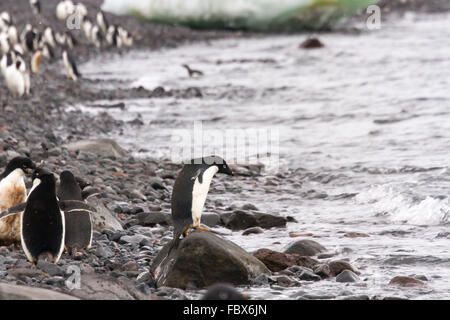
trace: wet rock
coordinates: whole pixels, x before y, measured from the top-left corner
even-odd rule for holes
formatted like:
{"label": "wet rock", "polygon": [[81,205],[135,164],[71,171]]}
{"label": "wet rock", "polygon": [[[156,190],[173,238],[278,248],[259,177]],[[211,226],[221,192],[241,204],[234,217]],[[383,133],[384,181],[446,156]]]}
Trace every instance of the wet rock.
{"label": "wet rock", "polygon": [[122,271],[138,271],[138,266],[136,262],[134,261],[128,261],[128,262],[122,265],[121,268]]}
{"label": "wet rock", "polygon": [[323,279],[329,278],[333,277],[333,275],[328,264],[320,264],[314,267],[314,273],[321,277]]}
{"label": "wet rock", "polygon": [[311,271],[305,270],[300,274],[299,279],[299,280],[308,281],[320,281],[321,279],[322,278]]}
{"label": "wet rock", "polygon": [[328,263],[332,277],[334,277],[341,273],[341,272],[345,270],[349,270],[353,272],[353,273],[360,274],[360,272],[356,271],[348,262],[340,260],[336,260]]}
{"label": "wet rock", "polygon": [[298,254],[304,256],[315,256],[320,253],[326,251],[326,248],[319,244],[318,242],[311,240],[303,239],[305,240],[300,240],[295,242],[288,246],[288,248],[284,251],[285,253],[294,254]]}
{"label": "wet rock", "polygon": [[259,227],[267,229],[274,227],[285,227],[287,222],[286,218],[270,214],[258,212],[249,213],[242,210],[236,210],[231,213],[225,213],[221,215],[222,223],[228,228],[234,230],[243,230],[254,227]]}
{"label": "wet rock", "polygon": [[339,297],[336,299],[341,300],[370,300],[369,296],[365,295],[352,295],[350,296]]}
{"label": "wet rock", "polygon": [[157,224],[164,225],[168,225],[171,220],[170,216],[166,214],[164,214],[160,212],[144,212],[137,214],[137,216],[138,224],[142,226],[149,226],[153,227]]}
{"label": "wet rock", "polygon": [[81,140],[76,142],[72,142],[63,146],[64,147],[73,152],[79,151],[88,152],[99,155],[103,157],[122,157],[127,155],[127,152],[118,145],[114,140],[108,139],[97,139],[95,140]]}
{"label": "wet rock", "polygon": [[258,227],[252,227],[254,228],[250,228],[243,231],[242,235],[244,236],[252,234],[260,234],[264,232],[262,228]]}
{"label": "wet rock", "polygon": [[397,276],[392,279],[391,280],[389,283],[390,286],[398,286],[407,288],[410,287],[418,287],[423,286],[426,284],[422,281],[411,277],[401,276]]}
{"label": "wet rock", "polygon": [[369,237],[371,237],[368,234],[356,232],[349,232],[345,233],[344,237],[352,238]]}
{"label": "wet rock", "polygon": [[283,270],[295,265],[310,268],[314,267],[318,262],[311,258],[305,256],[301,256],[297,254],[288,254],[267,249],[260,249],[254,253],[254,256],[265,264],[270,271],[277,272]]}
{"label": "wet rock", "polygon": [[261,227],[262,228],[268,229],[274,227],[285,227],[288,220],[284,217],[265,213],[258,212],[254,212],[254,216],[256,217],[257,221],[257,225]]}
{"label": "wet rock", "polygon": [[288,287],[292,286],[297,283],[290,278],[286,276],[280,276],[276,278],[276,283],[281,286],[284,287]]}
{"label": "wet rock", "polygon": [[201,221],[204,224],[209,227],[215,227],[219,225],[221,220],[219,214],[213,213],[205,213],[207,214],[202,214]]}
{"label": "wet rock", "polygon": [[237,285],[250,283],[251,278],[255,278],[261,274],[269,274],[270,272],[262,263],[237,245],[208,232],[194,231],[185,238],[181,240],[176,248],[175,247],[169,252],[172,242],[168,243],[161,251],[154,260],[151,269],[156,279],[158,287],[166,286],[184,289],[188,287],[203,288],[218,282],[226,282]]}
{"label": "wet rock", "polygon": [[231,213],[225,213],[221,215],[222,223],[228,228],[232,230],[244,230],[253,227],[257,227],[257,221],[256,217],[252,214],[241,210],[237,210]]}
{"label": "wet rock", "polygon": [[34,288],[25,286],[15,285],[0,283],[0,290],[1,298],[5,300],[79,300],[78,298],[65,294],[50,290],[39,288]]}
{"label": "wet rock", "polygon": [[299,45],[299,48],[306,49],[314,49],[323,48],[324,46],[324,45],[319,39],[314,37],[310,37],[304,41]]}
{"label": "wet rock", "polygon": [[349,270],[344,270],[336,276],[336,282],[342,282],[346,283],[351,282],[356,282],[360,279],[359,278],[356,274]]}

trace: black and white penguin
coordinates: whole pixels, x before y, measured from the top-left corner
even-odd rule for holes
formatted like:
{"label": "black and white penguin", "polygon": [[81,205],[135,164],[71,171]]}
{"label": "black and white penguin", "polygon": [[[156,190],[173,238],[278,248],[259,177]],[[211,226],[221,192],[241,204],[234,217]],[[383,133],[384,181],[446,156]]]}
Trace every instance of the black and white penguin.
{"label": "black and white penguin", "polygon": [[28,197],[25,210],[22,215],[21,224],[21,241],[22,247],[29,261],[34,264],[41,260],[45,260],[49,262],[57,263],[64,249],[65,229],[65,225],[64,212],[61,211],[56,196],[56,180],[54,174],[44,169],[38,168],[33,172],[33,183],[36,179],[35,187]]}
{"label": "black and white penguin", "polygon": [[29,24],[28,23],[23,31],[22,30],[21,37],[21,42],[22,46],[26,51],[30,53],[35,51],[37,49],[38,45],[38,31],[35,29]]}
{"label": "black and white penguin", "polygon": [[201,300],[247,300],[249,295],[239,292],[233,285],[226,283],[218,283],[209,287],[204,295]]}
{"label": "black and white penguin", "polygon": [[64,0],[64,1],[59,2],[56,8],[56,15],[58,20],[63,21],[69,17],[69,16],[75,12],[75,8],[76,8],[72,1],[68,0]]}
{"label": "black and white penguin", "polygon": [[[64,209],[65,221],[65,248],[69,254],[77,254],[78,250],[83,249],[90,249],[92,243],[93,227],[91,217],[92,210],[88,210],[78,205],[71,208],[67,207]],[[57,189],[57,195],[59,200],[63,203],[73,203],[73,201],[83,201],[82,191],[74,175],[69,171],[63,171],[60,176],[60,183]]]}
{"label": "black and white penguin", "polygon": [[229,175],[234,175],[225,161],[221,157],[215,156],[210,156],[191,160],[190,163],[184,165],[175,182],[173,189],[171,202],[172,216],[174,227],[174,244],[181,236],[186,237],[190,229],[195,229],[208,230],[200,226],[201,217],[203,209],[212,179],[216,173],[223,173]]}
{"label": "black and white penguin", "polygon": [[9,90],[13,97],[21,97],[28,92],[29,79],[29,74],[27,74],[26,68],[24,72],[25,65],[23,60],[16,57],[12,62],[12,64],[7,64],[5,72],[6,83]]}
{"label": "black and white penguin", "polygon": [[102,45],[104,38],[100,28],[96,25],[94,25],[91,30],[90,41],[98,48],[100,48]]}
{"label": "black and white penguin", "polygon": [[119,32],[119,28],[115,25],[111,25],[108,29],[108,30],[105,37],[107,42],[110,46],[112,46],[116,47],[120,49],[122,46],[122,39]]}
{"label": "black and white penguin", "polygon": [[34,15],[39,16],[41,12],[41,5],[39,0],[30,0],[30,6],[32,10]]}
{"label": "black and white penguin", "polygon": [[[35,164],[29,158],[23,157],[16,157],[9,162],[4,171],[0,176],[0,212],[1,212],[15,206],[26,202],[27,198],[25,182],[25,176],[35,168]],[[14,215],[0,218],[0,245],[7,245],[20,242],[20,216]]]}
{"label": "black and white penguin", "polygon": [[109,28],[109,24],[103,12],[101,11],[99,11],[96,17],[97,23],[100,28],[105,35],[107,34]]}
{"label": "black and white penguin", "polygon": [[46,27],[43,34],[43,41],[45,42],[53,48],[55,48],[57,45],[55,37],[55,34],[52,28],[50,27]]}
{"label": "black and white penguin", "polygon": [[83,201],[82,191],[75,177],[71,171],[65,170],[60,175],[60,182],[57,188],[57,196],[60,201],[71,200]]}
{"label": "black and white penguin", "polygon": [[188,72],[189,77],[198,77],[203,76],[203,72],[198,70],[191,69],[188,65],[184,64],[182,65]]}
{"label": "black and white penguin", "polygon": [[67,77],[71,78],[72,80],[76,82],[81,76],[79,72],[75,61],[68,51],[68,49],[64,49],[62,56],[64,65],[65,65],[67,72]]}

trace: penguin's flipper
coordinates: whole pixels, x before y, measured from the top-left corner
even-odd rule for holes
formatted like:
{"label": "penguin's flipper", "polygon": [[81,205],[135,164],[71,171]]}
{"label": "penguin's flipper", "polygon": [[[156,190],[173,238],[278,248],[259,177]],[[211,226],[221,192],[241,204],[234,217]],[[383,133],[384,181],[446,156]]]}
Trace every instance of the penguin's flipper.
{"label": "penguin's flipper", "polygon": [[0,213],[0,219],[6,216],[13,214],[21,213],[24,211],[26,207],[26,203],[22,203],[22,204],[17,205],[10,208]]}

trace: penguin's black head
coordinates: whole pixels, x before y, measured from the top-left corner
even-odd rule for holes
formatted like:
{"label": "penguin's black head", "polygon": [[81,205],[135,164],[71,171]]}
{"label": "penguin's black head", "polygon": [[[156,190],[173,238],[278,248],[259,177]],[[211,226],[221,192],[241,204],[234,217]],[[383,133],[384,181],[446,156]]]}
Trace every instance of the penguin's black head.
{"label": "penguin's black head", "polygon": [[191,164],[198,165],[205,165],[209,167],[214,165],[218,167],[218,173],[221,173],[229,175],[233,175],[232,171],[224,159],[218,156],[212,155],[214,156],[210,156],[191,160]]}
{"label": "penguin's black head", "polygon": [[232,285],[224,283],[219,283],[209,287],[207,291],[203,297],[202,296],[202,300],[244,300],[248,299],[248,295],[240,293],[237,289],[232,286]]}
{"label": "penguin's black head", "polygon": [[7,176],[12,172],[17,169],[22,169],[22,170],[25,174],[30,173],[36,168],[36,167],[32,160],[26,157],[16,157],[11,160],[8,164],[6,168],[4,174],[3,172],[2,177],[6,177]]}
{"label": "penguin's black head", "polygon": [[60,181],[63,182],[72,182],[77,183],[75,177],[71,171],[65,170],[67,171],[63,171],[60,175]]}
{"label": "penguin's black head", "polygon": [[34,180],[37,179],[41,180],[43,182],[50,182],[55,183],[56,181],[54,174],[47,170],[42,168],[36,168],[33,173],[32,179]]}

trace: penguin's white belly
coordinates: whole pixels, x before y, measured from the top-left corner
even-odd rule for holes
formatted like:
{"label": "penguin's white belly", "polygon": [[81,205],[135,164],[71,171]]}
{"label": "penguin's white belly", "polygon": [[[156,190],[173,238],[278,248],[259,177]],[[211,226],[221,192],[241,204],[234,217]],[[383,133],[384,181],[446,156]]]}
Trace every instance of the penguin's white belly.
{"label": "penguin's white belly", "polygon": [[214,175],[218,170],[218,166],[210,166],[203,174],[202,179],[202,183],[200,183],[198,177],[195,180],[195,181],[192,193],[192,205],[191,210],[193,222],[193,226],[199,226],[203,209],[209,190],[210,184]]}
{"label": "penguin's white belly", "polygon": [[15,69],[15,68],[14,64],[6,69],[6,73],[5,74],[7,86],[9,90],[14,96],[18,96],[18,97],[22,96],[25,92],[25,79],[23,75],[19,70]]}

